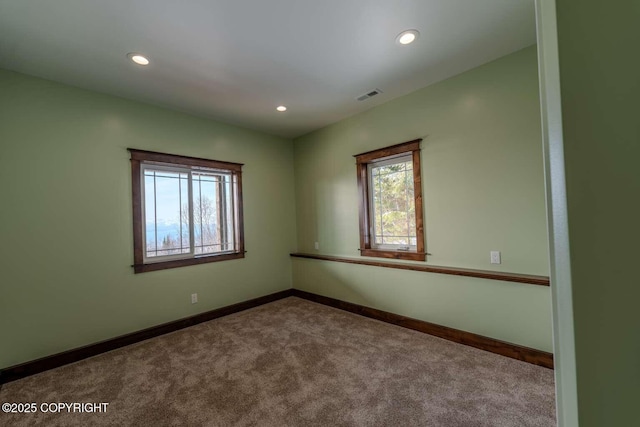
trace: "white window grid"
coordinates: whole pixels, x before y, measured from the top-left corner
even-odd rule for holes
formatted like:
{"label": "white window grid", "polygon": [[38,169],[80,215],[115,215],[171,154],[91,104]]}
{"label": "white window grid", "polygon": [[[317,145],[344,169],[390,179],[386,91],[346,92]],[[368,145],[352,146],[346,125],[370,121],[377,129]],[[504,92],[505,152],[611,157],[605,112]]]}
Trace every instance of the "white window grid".
{"label": "white window grid", "polygon": [[[407,209],[407,235],[385,236],[381,223],[380,226],[381,230],[377,230],[376,211],[374,192],[376,188],[373,173],[374,169],[386,166],[402,163],[408,163],[412,166],[404,170],[406,183],[413,185],[413,176],[412,153],[403,153],[403,154],[391,156],[379,159],[367,165],[367,173],[369,192],[369,211],[371,214],[370,228],[369,232],[372,237],[371,244],[372,248],[384,250],[417,251],[416,236],[411,234],[412,227],[410,225],[409,211]],[[397,237],[406,239],[407,244],[393,244],[384,242],[384,237]],[[407,205],[415,203],[415,200],[406,193],[407,185],[405,185],[405,196],[407,200]],[[382,242],[377,241],[380,236]],[[380,201],[382,197],[378,197]]]}
{"label": "white window grid", "polygon": [[[142,188],[141,197],[143,232],[143,260],[144,264],[191,258],[237,252],[238,238],[237,231],[238,213],[236,203],[237,195],[237,178],[231,171],[198,167],[185,167],[159,164],[151,162],[142,162],[140,168]],[[179,182],[180,206],[182,206],[182,199],[181,180],[187,180],[188,192],[187,196],[189,219],[189,246],[184,246],[182,242],[182,220],[179,218],[181,243],[179,248],[172,248],[168,250],[158,249],[157,224],[157,212],[154,205],[155,222],[154,226],[156,230],[155,241],[155,252],[181,250],[180,254],[175,254],[148,256],[146,225],[146,187],[145,176],[147,171],[177,173]],[[223,243],[207,245],[203,243],[196,245],[195,238],[195,227],[193,203],[193,175],[204,176],[222,176],[230,185],[229,202],[226,207],[227,213],[227,224],[223,225],[230,231],[228,234],[229,238]],[[209,247],[211,246],[223,246],[232,247],[228,249],[197,254],[195,250],[198,247]],[[157,187],[154,182],[154,193]],[[186,248],[189,252],[181,252]],[[153,199],[156,204],[156,194]],[[186,174],[186,178],[181,177]]]}

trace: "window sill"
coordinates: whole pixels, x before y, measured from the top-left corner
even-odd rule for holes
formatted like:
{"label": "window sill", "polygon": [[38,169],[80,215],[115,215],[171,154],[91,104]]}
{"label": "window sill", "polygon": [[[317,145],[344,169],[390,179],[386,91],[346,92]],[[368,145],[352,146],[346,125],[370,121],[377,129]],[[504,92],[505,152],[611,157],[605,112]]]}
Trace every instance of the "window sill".
{"label": "window sill", "polygon": [[182,259],[167,261],[143,264],[137,264],[133,266],[135,274],[153,271],[176,268],[193,265],[243,258],[245,257],[244,252],[238,252],[236,253],[227,253],[218,255],[200,256],[202,257]]}
{"label": "window sill", "polygon": [[422,253],[407,251],[386,250],[368,249],[361,249],[360,252],[361,256],[375,257],[391,259],[409,260],[418,261],[426,261],[426,254]]}

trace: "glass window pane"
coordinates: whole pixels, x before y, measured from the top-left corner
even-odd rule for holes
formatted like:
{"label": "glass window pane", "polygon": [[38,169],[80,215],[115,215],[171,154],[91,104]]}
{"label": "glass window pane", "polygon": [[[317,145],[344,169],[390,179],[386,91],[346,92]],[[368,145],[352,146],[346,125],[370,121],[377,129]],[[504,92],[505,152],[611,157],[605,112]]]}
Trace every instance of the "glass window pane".
{"label": "glass window pane", "polygon": [[221,205],[221,178],[219,174],[214,174],[197,172],[193,174],[193,194],[195,254],[207,254],[221,251],[221,236],[220,217],[222,208]]}
{"label": "glass window pane", "polygon": [[155,191],[154,172],[152,171],[145,170],[144,178],[145,210],[145,236],[147,256],[155,256],[155,251],[157,250],[156,241],[157,241],[156,234],[155,207]]}
{"label": "glass window pane", "polygon": [[183,218],[183,202],[188,202],[184,195],[189,193],[183,189],[187,184],[188,175],[185,173],[157,170],[146,168],[145,173],[145,205],[146,257],[166,256],[189,253],[189,236],[188,219]]}
{"label": "glass window pane", "polygon": [[180,188],[180,239],[181,253],[186,254],[190,253],[190,233],[189,198],[189,175],[183,172],[180,176],[179,186]]}
{"label": "glass window pane", "polygon": [[[145,235],[146,245],[145,257],[149,258],[193,253],[199,255],[235,250],[235,237],[234,184],[230,173],[191,171],[192,199],[189,204],[189,173],[149,167],[145,167],[144,172]],[[191,245],[191,228],[193,229],[193,249]],[[189,226],[192,219],[193,227]]]}
{"label": "glass window pane", "polygon": [[374,235],[373,241],[375,245],[396,245],[400,246],[415,245],[415,207],[413,185],[413,165],[411,159],[403,158],[394,163],[384,162],[379,166],[374,165],[370,168],[371,172],[372,209],[373,213]]}
{"label": "glass window pane", "polygon": [[225,230],[225,234],[222,249],[226,251],[230,251],[235,249],[235,236],[234,223],[235,221],[233,209],[233,188],[230,175],[224,175],[224,187],[225,195],[224,199],[225,217],[225,222],[223,226]]}

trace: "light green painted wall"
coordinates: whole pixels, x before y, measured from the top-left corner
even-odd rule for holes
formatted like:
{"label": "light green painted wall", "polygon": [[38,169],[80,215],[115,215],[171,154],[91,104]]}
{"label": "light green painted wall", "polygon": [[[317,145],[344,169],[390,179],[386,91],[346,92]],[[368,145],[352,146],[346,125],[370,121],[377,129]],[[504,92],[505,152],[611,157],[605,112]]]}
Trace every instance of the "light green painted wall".
{"label": "light green painted wall", "polygon": [[[291,288],[291,263],[288,255],[295,247],[295,216],[293,178],[293,150],[291,141],[118,98],[86,91],[7,71],[0,70],[0,300],[0,368],[281,290]],[[244,259],[134,275],[132,269],[132,221],[130,167],[127,147],[244,163],[243,180],[247,255]],[[199,303],[191,305],[190,293],[199,294]]]}
{"label": "light green painted wall", "polygon": [[640,399],[640,286],[637,268],[640,251],[640,128],[638,100],[640,96],[640,58],[637,45],[640,38],[640,1],[590,2],[575,0],[557,0],[558,33],[569,231],[573,296],[579,415],[580,426],[640,426],[638,406]]}
{"label": "light green painted wall", "polygon": [[[530,47],[373,109],[295,140],[296,201],[298,228],[298,247],[299,251],[358,257],[358,207],[354,154],[422,137],[422,155],[427,251],[432,253],[427,264],[543,275],[548,275],[548,256],[536,50]],[[302,260],[295,260],[293,270],[294,287],[552,352],[550,297],[549,288],[494,281]],[[502,250],[503,264],[489,264],[490,250]],[[321,250],[313,250],[317,240]]]}
{"label": "light green painted wall", "polygon": [[[146,105],[0,70],[0,178],[3,182],[0,235],[6,244],[0,245],[1,278],[0,321],[1,341],[0,368],[291,287],[290,252],[296,250],[295,225],[298,220],[298,250],[313,252],[313,242],[320,241],[321,253],[358,256],[357,211],[353,154],[426,135],[423,147],[427,240],[431,264],[547,275],[547,262],[535,49],[530,48],[401,98],[299,139],[295,145],[297,216],[294,207],[294,157],[291,141]],[[129,147],[244,163],[245,224],[247,259],[134,275],[131,270],[132,254]],[[292,262],[295,287],[533,347],[551,351],[549,293],[545,287],[301,260]],[[495,267],[488,263],[488,250],[502,250],[504,264]],[[189,294],[198,292],[200,303],[191,306]]]}
{"label": "light green painted wall", "polygon": [[551,352],[551,318],[548,289],[539,286],[426,273],[296,258],[293,263],[294,287],[311,292],[447,326]]}

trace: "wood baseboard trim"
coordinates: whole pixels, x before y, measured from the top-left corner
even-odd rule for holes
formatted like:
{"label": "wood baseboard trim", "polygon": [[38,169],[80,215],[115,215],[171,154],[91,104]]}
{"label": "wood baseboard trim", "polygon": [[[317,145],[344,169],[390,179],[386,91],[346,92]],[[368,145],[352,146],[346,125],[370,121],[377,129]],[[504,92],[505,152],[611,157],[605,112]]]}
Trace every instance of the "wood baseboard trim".
{"label": "wood baseboard trim", "polygon": [[444,339],[526,362],[552,369],[554,368],[553,354],[539,350],[502,341],[476,334],[423,321],[376,309],[296,289],[292,289],[292,295],[311,301],[403,327],[436,336]]}
{"label": "wood baseboard trim", "polygon": [[282,291],[209,311],[148,328],[77,348],[9,367],[0,370],[0,385],[48,370],[79,361],[106,352],[195,325],[201,323],[288,297],[293,295],[292,288]]}
{"label": "wood baseboard trim", "polygon": [[311,301],[432,335],[452,341],[548,368],[553,369],[553,354],[538,350],[423,321],[368,307],[331,298],[296,289],[289,289],[282,291],[184,318],[88,345],[5,368],[0,370],[0,385],[42,372],[82,360],[90,357],[211,320],[292,296],[296,296]]}
{"label": "wood baseboard trim", "polygon": [[312,259],[337,262],[373,266],[416,271],[478,278],[521,283],[544,286],[550,286],[550,279],[546,276],[529,275],[494,271],[465,269],[461,268],[422,265],[370,260],[304,253],[290,253],[291,257]]}

